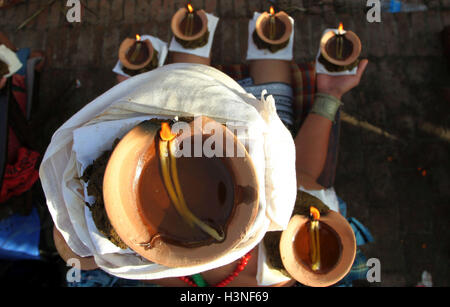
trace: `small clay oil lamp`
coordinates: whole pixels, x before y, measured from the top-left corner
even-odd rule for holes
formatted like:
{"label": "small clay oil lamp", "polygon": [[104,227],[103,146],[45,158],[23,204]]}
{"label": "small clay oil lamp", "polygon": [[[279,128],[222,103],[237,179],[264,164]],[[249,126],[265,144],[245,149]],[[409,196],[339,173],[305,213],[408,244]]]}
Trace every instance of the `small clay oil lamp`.
{"label": "small clay oil lamp", "polygon": [[186,8],[180,8],[173,17],[171,23],[171,28],[177,42],[185,48],[192,49],[202,47],[208,43],[209,34],[208,27],[208,19],[204,10],[194,10],[193,6],[189,3]]}
{"label": "small clay oil lamp", "polygon": [[119,57],[121,64],[122,62],[124,72],[132,76],[141,73],[152,70],[158,66],[158,53],[153,47],[150,40],[142,40],[140,35],[136,35],[136,39],[130,38],[126,38],[122,43],[119,49]]}
{"label": "small clay oil lamp", "polygon": [[274,7],[270,7],[270,12],[263,12],[257,19],[253,36],[254,44],[260,49],[267,49],[274,53],[279,50],[284,48],[288,45],[292,31],[292,24],[287,14],[282,11],[275,13]]}
{"label": "small clay oil lamp", "polygon": [[320,63],[324,65],[327,70],[331,72],[339,72],[353,69],[358,65],[359,61],[358,59],[361,53],[362,47],[359,37],[353,31],[345,31],[341,22],[336,34],[335,31],[329,31],[325,33],[321,39],[320,46],[320,54],[319,59]]}
{"label": "small clay oil lamp", "polygon": [[172,133],[172,129],[167,122],[160,124],[150,121],[144,122],[134,128],[124,137],[113,151],[105,172],[103,187],[104,203],[111,224],[125,244],[147,260],[170,267],[179,267],[196,265],[217,259],[235,247],[250,228],[256,216],[258,205],[258,185],[253,165],[249,156],[243,157],[196,157],[192,154],[187,156],[176,157],[176,144],[194,144],[189,148],[194,151],[195,142],[199,141],[203,144],[212,134],[204,127],[213,128],[214,132],[223,131],[223,145],[220,149],[226,151],[226,143],[245,150],[243,146],[225,126],[205,117],[200,117],[189,123],[191,133],[178,135]]}
{"label": "small clay oil lamp", "polygon": [[310,217],[299,215],[294,215],[291,219],[287,228],[282,234],[280,242],[280,253],[283,264],[288,273],[295,279],[301,283],[308,286],[329,286],[335,284],[344,277],[349,271],[353,263],[356,252],[356,240],[352,229],[344,217],[342,217],[338,212],[330,211],[322,217],[319,212],[315,207],[310,207]]}

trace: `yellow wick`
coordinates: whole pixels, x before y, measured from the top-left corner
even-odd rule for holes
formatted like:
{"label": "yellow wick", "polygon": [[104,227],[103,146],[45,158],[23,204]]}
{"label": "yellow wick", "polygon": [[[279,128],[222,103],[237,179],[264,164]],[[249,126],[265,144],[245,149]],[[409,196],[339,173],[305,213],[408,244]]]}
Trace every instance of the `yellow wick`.
{"label": "yellow wick", "polygon": [[189,209],[186,204],[179,181],[175,154],[173,153],[174,149],[174,143],[172,142],[175,137],[171,132],[168,123],[163,123],[159,141],[160,159],[163,179],[170,198],[176,209],[183,219],[192,227],[196,225],[219,242],[224,239],[224,234],[220,234],[214,229],[196,217]]}
{"label": "yellow wick", "polygon": [[176,158],[173,152],[174,149],[172,145],[173,143],[169,141],[169,153],[171,169],[171,173],[173,181],[175,186],[175,190],[178,196],[179,201],[177,210],[184,216],[186,217],[190,224],[194,223],[205,232],[211,236],[217,241],[221,241],[224,239],[224,235],[219,233],[213,228],[202,221],[193,214],[188,208],[183,195],[179,181],[176,163]]}
{"label": "yellow wick", "polygon": [[311,220],[310,230],[311,252],[311,263],[312,261],[311,267],[313,271],[316,271],[320,269],[320,250],[319,229],[319,221],[315,220],[313,220],[312,222]]}

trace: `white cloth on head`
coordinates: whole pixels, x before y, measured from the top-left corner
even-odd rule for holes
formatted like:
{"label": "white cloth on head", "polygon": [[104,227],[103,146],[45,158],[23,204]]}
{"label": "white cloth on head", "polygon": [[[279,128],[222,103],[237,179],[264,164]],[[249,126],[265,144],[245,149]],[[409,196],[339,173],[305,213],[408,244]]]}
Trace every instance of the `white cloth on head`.
{"label": "white cloth on head", "polygon": [[285,48],[281,49],[274,53],[266,49],[258,49],[253,39],[253,34],[255,30],[256,22],[261,13],[255,12],[252,20],[249,21],[248,32],[248,42],[247,55],[246,60],[269,59],[273,59],[290,61],[293,60],[294,31],[295,31],[294,23],[294,19],[290,17],[289,18],[293,26],[292,31],[288,45]]}
{"label": "white cloth on head", "polygon": [[[168,50],[167,43],[155,37],[148,35],[142,35],[141,38],[142,41],[149,40],[151,43],[153,47],[158,53],[158,67],[160,67],[164,65],[168,52]],[[120,60],[119,59],[114,68],[113,67],[113,72],[120,75],[127,77],[131,77],[131,76],[124,72],[122,68],[123,66]]]}
{"label": "white cloth on head", "polygon": [[[269,230],[284,230],[287,226],[296,200],[295,147],[292,137],[280,120],[276,112],[274,100],[272,96],[259,100],[248,94],[234,80],[212,67],[198,64],[171,64],[129,79],[119,84],[84,107],[56,131],[42,161],[40,169],[40,177],[47,200],[48,207],[57,228],[62,234],[70,248],[81,257],[94,256],[96,264],[106,272],[119,277],[131,279],[155,279],[190,275],[219,267],[237,260],[255,247]],[[231,129],[238,126],[247,128],[245,132],[236,135],[243,144],[250,144],[249,154],[252,159],[259,182],[260,201],[258,215],[248,234],[235,249],[228,254],[214,261],[199,266],[183,268],[170,268],[150,262],[134,253],[104,253],[102,245],[95,241],[90,233],[85,208],[83,186],[79,179],[82,169],[80,160],[97,158],[95,156],[83,155],[74,144],[84,142],[75,136],[99,134],[97,128],[107,123],[114,126],[110,134],[97,137],[96,142],[83,140],[90,146],[97,146],[94,152],[98,155],[110,145],[115,137],[125,133],[131,126],[126,120],[149,116],[154,117],[195,116],[204,115],[227,125]],[[81,133],[79,129],[88,129]]]}
{"label": "white cloth on head", "polygon": [[0,60],[4,62],[4,63],[8,65],[9,73],[3,76],[7,78],[11,76],[21,69],[22,65],[15,52],[14,52],[8,48],[4,45],[0,45]]}
{"label": "white cloth on head", "polygon": [[207,44],[205,46],[192,49],[185,48],[176,41],[175,37],[173,36],[169,47],[169,51],[174,52],[179,52],[191,54],[196,55],[200,57],[209,58],[216,28],[219,21],[219,18],[211,14],[207,13],[206,14],[208,21],[208,27],[209,35]]}

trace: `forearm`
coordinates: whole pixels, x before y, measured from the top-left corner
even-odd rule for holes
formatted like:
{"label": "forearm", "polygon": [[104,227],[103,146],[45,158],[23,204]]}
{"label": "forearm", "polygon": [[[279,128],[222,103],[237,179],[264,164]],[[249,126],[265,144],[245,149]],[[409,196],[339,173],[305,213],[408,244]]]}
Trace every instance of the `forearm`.
{"label": "forearm", "polygon": [[296,163],[297,181],[302,182],[299,178],[300,174],[306,174],[310,176],[315,180],[318,179],[325,165],[327,155],[329,139],[332,123],[329,119],[319,115],[310,113],[305,120],[300,130],[295,139],[296,153]]}
{"label": "forearm", "polygon": [[333,96],[325,93],[317,93],[315,101],[310,113],[307,117],[295,139],[296,151],[296,159],[297,177],[301,174],[306,174],[317,180],[321,174],[325,166],[331,129],[337,112],[341,104],[340,100]]}

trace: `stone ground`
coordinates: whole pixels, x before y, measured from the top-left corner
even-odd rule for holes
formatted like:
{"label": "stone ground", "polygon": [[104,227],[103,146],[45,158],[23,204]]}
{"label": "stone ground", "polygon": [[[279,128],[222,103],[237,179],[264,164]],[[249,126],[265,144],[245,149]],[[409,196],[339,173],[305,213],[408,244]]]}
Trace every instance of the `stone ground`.
{"label": "stone ground", "polygon": [[[295,60],[299,62],[312,61],[316,54],[321,34],[324,29],[337,26],[340,20],[359,35],[363,44],[363,55],[371,61],[360,86],[344,97],[344,112],[385,130],[399,139],[394,140],[347,122],[342,123],[341,143],[335,190],[348,204],[349,213],[371,229],[375,242],[363,248],[367,256],[381,259],[381,283],[372,286],[414,286],[420,279],[422,271],[429,270],[436,286],[449,286],[449,237],[448,224],[450,214],[449,191],[450,149],[448,137],[424,131],[428,124],[449,129],[449,64],[443,55],[440,33],[445,26],[450,25],[450,1],[407,1],[414,3],[427,3],[428,11],[392,14],[382,12],[382,23],[367,23],[365,12],[366,0],[322,0],[287,0],[278,2],[279,7],[289,12],[295,19]],[[0,29],[7,33],[18,47],[29,47],[45,50],[49,62],[42,75],[41,103],[37,108],[33,121],[41,131],[39,139],[43,153],[53,132],[80,108],[114,85],[114,76],[111,70],[117,60],[117,49],[122,40],[137,33],[148,33],[168,42],[172,36],[169,28],[171,16],[186,0],[86,0],[88,10],[84,10],[81,24],[68,24],[62,12],[65,1],[58,1],[23,29],[15,31],[21,23],[47,1],[31,0],[10,9],[0,11]],[[193,5],[221,18],[218,26],[212,51],[213,65],[245,62],[247,39],[247,24],[254,11],[268,10],[269,1],[257,0],[193,0]],[[75,90],[68,89],[75,79],[79,79],[83,86]],[[60,266],[57,272],[65,272]]]}

